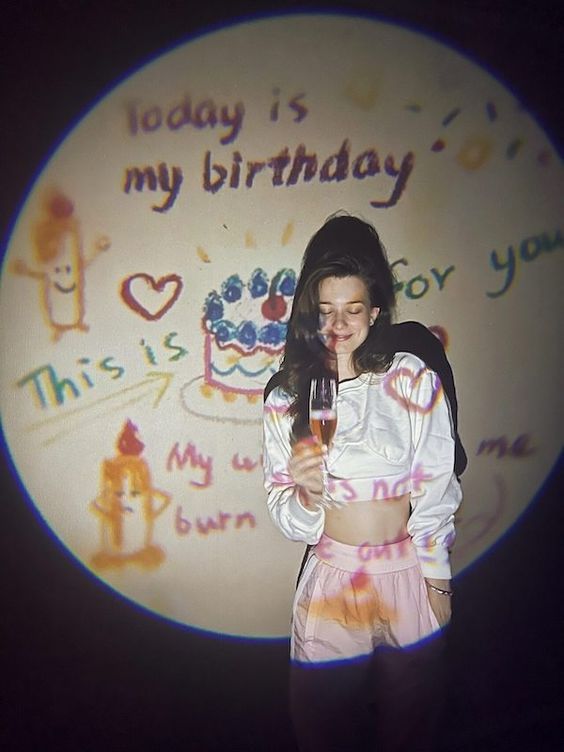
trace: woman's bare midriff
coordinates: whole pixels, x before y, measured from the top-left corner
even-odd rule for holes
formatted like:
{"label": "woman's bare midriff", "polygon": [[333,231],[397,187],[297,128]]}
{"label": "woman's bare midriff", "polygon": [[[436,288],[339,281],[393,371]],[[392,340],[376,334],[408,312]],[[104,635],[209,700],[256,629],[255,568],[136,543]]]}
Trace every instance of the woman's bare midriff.
{"label": "woman's bare midriff", "polygon": [[360,545],[364,543],[371,545],[380,545],[401,540],[407,537],[407,523],[410,511],[410,493],[398,497],[349,503],[343,508],[326,510],[324,533],[335,540],[350,545]]}

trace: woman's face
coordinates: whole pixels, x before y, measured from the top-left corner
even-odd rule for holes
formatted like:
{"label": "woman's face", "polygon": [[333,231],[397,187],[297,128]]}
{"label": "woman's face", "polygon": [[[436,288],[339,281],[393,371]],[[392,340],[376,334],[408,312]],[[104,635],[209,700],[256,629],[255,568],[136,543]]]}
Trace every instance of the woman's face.
{"label": "woman's face", "polygon": [[350,355],[366,340],[371,325],[379,313],[379,308],[371,307],[368,291],[365,283],[361,278],[354,276],[342,277],[327,277],[320,282],[319,291],[320,333],[326,346],[338,355]]}

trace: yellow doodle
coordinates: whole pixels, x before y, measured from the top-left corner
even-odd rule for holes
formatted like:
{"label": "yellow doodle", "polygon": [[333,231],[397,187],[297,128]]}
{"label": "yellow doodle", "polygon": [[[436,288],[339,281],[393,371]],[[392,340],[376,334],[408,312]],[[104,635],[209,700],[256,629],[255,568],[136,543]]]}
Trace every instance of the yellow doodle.
{"label": "yellow doodle", "polygon": [[110,240],[105,235],[96,240],[91,258],[85,258],[82,243],[79,223],[74,213],[74,206],[71,200],[59,191],[52,191],[47,195],[44,205],[44,215],[35,225],[33,232],[33,241],[36,266],[31,269],[23,259],[16,259],[10,268],[13,273],[29,277],[40,282],[40,300],[43,314],[47,325],[51,331],[53,341],[58,341],[65,332],[72,330],[86,332],[90,328],[84,323],[85,309],[84,291],[85,287],[85,270],[98,253],[107,250],[110,246]]}
{"label": "yellow doodle", "polygon": [[137,427],[128,420],[118,440],[118,455],[114,458],[103,460],[101,468],[101,491],[97,498],[90,503],[90,509],[100,520],[100,549],[91,557],[91,564],[96,570],[121,568],[129,564],[135,564],[144,569],[155,569],[165,560],[165,551],[153,542],[155,519],[164,512],[171,500],[170,495],[153,487],[149,467],[141,455],[144,445],[136,435]]}

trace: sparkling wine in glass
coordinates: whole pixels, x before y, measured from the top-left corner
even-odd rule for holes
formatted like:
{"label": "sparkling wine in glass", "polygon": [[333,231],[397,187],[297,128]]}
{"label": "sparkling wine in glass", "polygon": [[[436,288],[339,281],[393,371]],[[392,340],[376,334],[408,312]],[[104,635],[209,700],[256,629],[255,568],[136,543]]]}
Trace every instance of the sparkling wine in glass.
{"label": "sparkling wine in glass", "polygon": [[337,424],[337,411],[336,406],[337,386],[337,382],[335,378],[327,377],[320,377],[311,379],[310,392],[310,401],[309,405],[310,411],[310,428],[314,436],[316,436],[321,443],[329,448],[335,432]]}

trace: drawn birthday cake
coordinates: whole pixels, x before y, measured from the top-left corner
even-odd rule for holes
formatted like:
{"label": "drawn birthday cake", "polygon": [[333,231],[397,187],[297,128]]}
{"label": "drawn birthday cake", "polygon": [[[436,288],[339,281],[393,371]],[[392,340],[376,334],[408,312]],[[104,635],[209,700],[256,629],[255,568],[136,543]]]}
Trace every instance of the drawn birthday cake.
{"label": "drawn birthday cake", "polygon": [[279,359],[283,350],[291,307],[290,302],[295,290],[296,279],[294,270],[284,268],[278,271],[270,281],[264,269],[257,268],[245,284],[238,274],[231,275],[222,283],[220,292],[214,290],[209,293],[205,301],[202,322],[205,337],[204,344],[204,378],[201,391],[204,396],[212,396],[213,390],[220,390],[226,400],[235,399],[237,395],[245,395],[250,398],[260,396],[269,377],[278,369]]}

